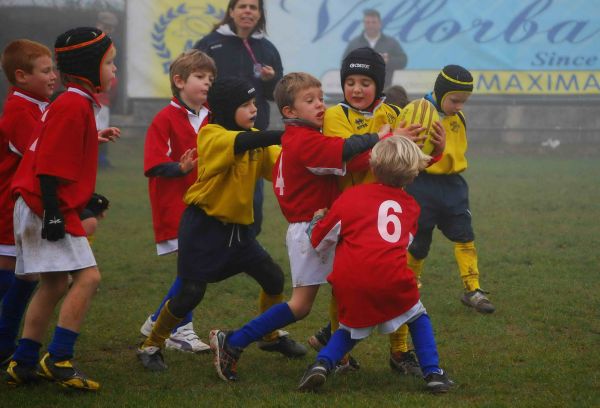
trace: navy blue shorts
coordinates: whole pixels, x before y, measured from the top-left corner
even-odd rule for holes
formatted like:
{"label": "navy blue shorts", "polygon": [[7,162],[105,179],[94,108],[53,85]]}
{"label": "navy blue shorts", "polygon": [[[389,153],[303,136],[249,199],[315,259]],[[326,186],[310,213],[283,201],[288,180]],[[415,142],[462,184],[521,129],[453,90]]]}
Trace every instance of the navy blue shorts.
{"label": "navy blue shorts", "polygon": [[433,229],[437,227],[447,238],[454,242],[469,242],[474,240],[474,233],[472,227],[472,219],[469,207],[468,186],[461,174],[445,175],[431,175],[423,172],[410,184],[406,187],[406,191],[415,198],[421,207],[421,211],[418,223],[418,231],[409,249],[410,253],[417,259],[422,259],[427,256],[431,242]]}
{"label": "navy blue shorts", "polygon": [[271,257],[264,248],[259,244],[253,231],[249,226],[224,223],[213,217],[209,216],[201,209],[195,206],[188,206],[181,217],[178,235],[178,276],[182,278],[210,283],[221,281],[227,278],[245,271],[248,267],[264,261]]}

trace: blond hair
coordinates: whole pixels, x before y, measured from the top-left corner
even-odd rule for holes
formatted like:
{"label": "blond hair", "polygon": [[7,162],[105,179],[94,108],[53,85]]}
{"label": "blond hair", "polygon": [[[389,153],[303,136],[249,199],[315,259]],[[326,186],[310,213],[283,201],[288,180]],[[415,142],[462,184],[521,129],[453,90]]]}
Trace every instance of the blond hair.
{"label": "blond hair", "polygon": [[427,165],[432,157],[423,153],[419,147],[412,141],[402,136],[393,136],[380,141],[373,147],[370,158],[370,165],[377,180],[383,184],[395,187],[403,187],[410,183]]}
{"label": "blond hair", "polygon": [[293,72],[283,76],[276,86],[273,93],[274,99],[280,111],[283,115],[282,109],[286,106],[293,106],[296,96],[301,91],[313,87],[321,88],[321,82],[316,78],[308,73],[300,72]]}
{"label": "blond hair", "polygon": [[171,64],[169,72],[171,89],[174,96],[178,97],[180,91],[175,84],[173,76],[178,75],[186,82],[188,78],[192,73],[200,71],[207,71],[212,73],[216,78],[217,70],[216,65],[213,59],[203,52],[195,49],[181,53]]}
{"label": "blond hair", "polygon": [[52,58],[51,52],[44,44],[26,39],[19,39],[13,41],[7,45],[2,54],[2,68],[8,80],[12,85],[16,85],[16,81],[15,72],[20,69],[29,74],[33,72],[35,60],[40,57],[45,56]]}

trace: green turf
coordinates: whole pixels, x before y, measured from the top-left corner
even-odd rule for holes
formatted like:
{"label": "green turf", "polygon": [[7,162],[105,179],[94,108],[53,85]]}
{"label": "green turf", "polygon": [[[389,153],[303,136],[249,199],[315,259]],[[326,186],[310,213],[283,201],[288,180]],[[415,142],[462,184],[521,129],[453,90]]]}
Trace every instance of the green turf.
{"label": "green turf", "polygon": [[[431,316],[436,333],[442,364],[458,385],[447,396],[431,396],[423,392],[423,381],[399,376],[388,368],[388,337],[375,335],[358,345],[353,354],[363,365],[359,372],[330,378],[320,394],[296,393],[295,386],[315,354],[296,362],[249,347],[239,363],[240,382],[228,385],[216,377],[210,354],[194,355],[166,351],[168,373],[147,373],[136,360],[135,349],[140,340],[139,327],[165,294],[175,275],[175,257],[156,257],[145,180],[142,175],[142,140],[131,138],[111,146],[110,155],[116,169],[99,173],[97,191],[111,198],[111,207],[97,234],[94,249],[104,279],[86,321],[76,349],[77,365],[102,384],[102,390],[94,395],[62,390],[53,384],[15,389],[0,384],[0,407],[117,407],[290,406],[523,407],[600,407],[600,272],[598,252],[600,245],[600,162],[595,158],[566,158],[550,155],[508,156],[471,154],[468,178],[483,288],[490,291],[498,312],[489,316],[480,315],[460,304],[461,286],[453,256],[452,245],[437,232],[423,275],[422,299]],[[193,319],[197,330],[205,340],[211,328],[235,328],[255,315],[259,285],[243,275],[210,286]],[[260,240],[288,272],[284,240],[286,225],[268,188],[264,231]],[[304,340],[327,319],[328,289],[324,287],[310,317],[288,329],[296,339]]]}

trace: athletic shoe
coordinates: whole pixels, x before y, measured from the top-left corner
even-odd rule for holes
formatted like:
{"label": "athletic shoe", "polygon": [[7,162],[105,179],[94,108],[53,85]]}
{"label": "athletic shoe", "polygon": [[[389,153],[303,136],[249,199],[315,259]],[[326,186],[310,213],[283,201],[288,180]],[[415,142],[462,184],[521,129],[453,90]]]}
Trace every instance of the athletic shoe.
{"label": "athletic shoe", "polygon": [[136,353],[138,358],[141,362],[143,366],[147,369],[151,371],[163,371],[168,368],[164,361],[161,351],[159,347],[152,346],[148,346],[144,347],[142,343],[138,348]]}
{"label": "athletic shoe", "polygon": [[70,360],[60,361],[54,361],[48,352],[39,362],[39,375],[48,380],[53,381],[66,388],[71,388],[90,391],[97,391],[100,387],[99,383],[91,379],[73,366]]}
{"label": "athletic shoe", "polygon": [[360,363],[350,355],[346,355],[338,362],[333,370],[335,374],[342,374],[347,372],[356,371],[360,369]]}
{"label": "athletic shoe", "polygon": [[15,350],[14,348],[10,348],[10,349],[3,352],[0,352],[0,368],[4,368],[8,366],[11,360]]}
{"label": "athletic shoe", "polygon": [[271,352],[278,352],[289,358],[296,358],[304,356],[309,350],[303,345],[297,342],[286,335],[287,336],[280,336],[277,340],[269,342],[263,341],[258,341],[257,343],[259,348],[264,351]]}
{"label": "athletic shoe", "polygon": [[35,383],[39,381],[40,379],[35,366],[27,366],[20,364],[15,360],[11,360],[6,371],[6,383],[12,386],[16,386]]}
{"label": "athletic shoe", "polygon": [[177,328],[165,342],[165,348],[188,352],[196,353],[207,352],[210,350],[210,346],[200,340],[199,336],[195,332],[193,328],[193,323],[189,322],[188,324]]}
{"label": "athletic shoe", "polygon": [[416,376],[422,378],[423,375],[419,364],[416,356],[414,350],[410,350],[406,352],[395,352],[390,354],[389,364],[392,369],[402,374],[407,375],[411,375]]}
{"label": "athletic shoe", "polygon": [[329,371],[326,364],[320,360],[309,366],[308,367],[301,379],[297,389],[301,391],[313,391],[321,387],[326,381]]}
{"label": "athletic shoe", "polygon": [[446,373],[442,369],[440,373],[435,372],[429,374],[424,378],[428,391],[435,394],[440,393],[444,393],[448,392],[450,388],[454,385],[454,382],[448,378]]}
{"label": "athletic shoe", "polygon": [[[210,350],[210,346],[200,340],[199,336],[195,332],[193,328],[193,323],[189,322],[188,324],[177,328],[165,342],[165,348],[186,352],[197,353],[206,352]],[[140,329],[140,331],[144,336],[149,337],[155,322],[152,321],[151,316],[149,316]]]}
{"label": "athletic shoe", "polygon": [[238,381],[237,370],[237,363],[242,353],[243,349],[229,346],[226,341],[227,333],[219,330],[212,330],[209,335],[209,340],[211,349],[214,353],[214,363],[218,376],[225,381]]}
{"label": "athletic shoe", "polygon": [[308,338],[308,343],[315,351],[319,351],[326,346],[328,342],[331,337],[331,327],[328,323],[328,325],[318,330],[315,334]]}
{"label": "athletic shoe", "polygon": [[469,292],[465,293],[461,298],[461,302],[468,307],[472,307],[478,312],[487,314],[492,313],[496,310],[494,306],[485,295],[485,294],[489,293],[477,288],[476,290]]}

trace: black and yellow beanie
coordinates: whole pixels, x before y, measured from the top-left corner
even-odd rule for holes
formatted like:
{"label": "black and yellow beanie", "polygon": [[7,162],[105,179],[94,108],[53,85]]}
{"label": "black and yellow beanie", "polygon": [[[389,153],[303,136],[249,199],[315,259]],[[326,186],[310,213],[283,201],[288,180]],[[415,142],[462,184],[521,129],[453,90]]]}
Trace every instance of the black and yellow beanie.
{"label": "black and yellow beanie", "polygon": [[372,78],[376,85],[376,97],[378,98],[382,95],[385,79],[386,68],[384,59],[380,54],[369,47],[363,47],[351,51],[343,60],[340,72],[342,89],[343,89],[346,78],[350,75],[359,74]]}
{"label": "black and yellow beanie", "polygon": [[58,69],[62,73],[67,74],[87,82],[91,84],[96,91],[101,91],[100,68],[103,60],[107,52],[110,48],[112,44],[112,40],[103,32],[97,28],[89,27],[79,27],[74,29],[69,30],[58,36],[55,42],[55,52]]}
{"label": "black and yellow beanie", "polygon": [[449,93],[456,92],[473,92],[473,78],[470,72],[462,66],[456,65],[447,65],[442,69],[437,78],[434,87],[434,96],[439,108],[441,108],[444,99]]}
{"label": "black and yellow beanie", "polygon": [[230,130],[241,130],[235,121],[235,114],[238,107],[256,96],[256,90],[253,84],[244,79],[237,77],[218,77],[209,90],[207,101],[212,114],[212,122],[220,125]]}

